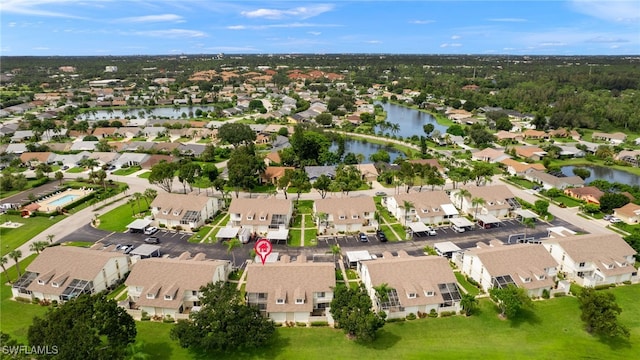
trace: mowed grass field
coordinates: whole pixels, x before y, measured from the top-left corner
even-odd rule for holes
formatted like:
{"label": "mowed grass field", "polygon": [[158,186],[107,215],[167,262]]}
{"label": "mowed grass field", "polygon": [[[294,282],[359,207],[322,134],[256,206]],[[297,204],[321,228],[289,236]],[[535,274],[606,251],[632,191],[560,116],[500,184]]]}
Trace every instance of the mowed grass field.
{"label": "mowed grass field", "polygon": [[276,338],[269,347],[258,351],[232,354],[199,354],[187,351],[169,338],[170,325],[160,323],[138,322],[138,340],[144,343],[143,352],[155,359],[188,359],[205,358],[228,359],[404,359],[610,359],[636,358],[640,347],[640,307],[637,303],[637,298],[640,293],[640,284],[612,289],[623,311],[620,317],[621,321],[632,330],[630,340],[603,339],[584,332],[576,297],[565,297],[535,302],[535,309],[514,320],[500,320],[495,305],[487,299],[482,299],[479,314],[469,317],[457,316],[445,318],[425,319],[386,324],[373,343],[361,344],[347,339],[342,331],[329,328],[278,328]]}

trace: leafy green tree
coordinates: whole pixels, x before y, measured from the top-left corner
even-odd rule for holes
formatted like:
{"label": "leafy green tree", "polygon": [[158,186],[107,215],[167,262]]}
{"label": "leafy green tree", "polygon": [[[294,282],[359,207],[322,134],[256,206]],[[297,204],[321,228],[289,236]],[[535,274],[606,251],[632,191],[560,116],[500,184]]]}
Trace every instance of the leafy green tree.
{"label": "leafy green tree", "polygon": [[136,341],[136,327],[135,322],[131,316],[113,300],[108,300],[103,292],[95,295],[82,295],[69,301],[58,307],[52,309],[42,317],[36,317],[28,330],[28,338],[30,346],[50,346],[55,343],[58,350],[58,354],[46,355],[38,355],[45,359],[124,359],[126,346]]}
{"label": "leafy green tree", "polygon": [[510,318],[514,317],[523,309],[529,309],[533,308],[533,303],[531,299],[527,294],[525,289],[516,286],[510,283],[507,287],[501,288],[495,288],[490,290],[490,296],[497,304],[501,312],[501,315]]}
{"label": "leafy green tree", "polygon": [[233,263],[232,264],[235,268],[235,255],[234,250],[242,246],[242,243],[236,238],[235,238],[225,241],[225,243],[227,250],[227,254],[231,254]]}
{"label": "leafy green tree", "polygon": [[364,182],[363,182],[361,173],[355,166],[351,165],[340,165],[336,170],[336,174],[335,178],[333,182],[335,184],[336,188],[343,192],[347,195],[350,191],[354,191],[360,188]]}
{"label": "leafy green tree", "polygon": [[448,133],[455,136],[465,136],[465,131],[463,127],[461,125],[457,124],[454,124],[447,128],[446,133]]}
{"label": "leafy green tree", "polygon": [[598,291],[592,288],[583,288],[578,297],[578,301],[582,312],[581,319],[585,323],[587,332],[598,335],[613,337],[621,337],[628,338],[630,335],[629,329],[619,322],[618,317],[622,310],[617,303],[614,294],[607,292]]}
{"label": "leafy green tree", "polygon": [[186,185],[189,185],[190,191],[192,191],[192,185],[195,181],[201,174],[202,170],[201,166],[197,163],[189,161],[184,163],[179,166],[178,171],[178,179],[183,185],[184,192],[186,193]]}
{"label": "leafy green tree", "polygon": [[56,171],[54,175],[55,179],[58,180],[60,186],[61,184],[62,186],[62,182],[64,178],[64,174],[60,171]]}
{"label": "leafy green tree", "polygon": [[626,195],[619,193],[605,193],[600,199],[600,208],[602,212],[607,213],[611,213],[614,209],[619,208],[629,203],[630,199]]}
{"label": "leafy green tree", "polygon": [[474,123],[470,128],[469,132],[469,136],[478,148],[485,148],[491,146],[495,140],[495,136],[482,125],[479,123]]}
{"label": "leafy green tree", "polygon": [[591,172],[587,169],[585,168],[577,167],[573,169],[573,174],[579,177],[584,180],[591,176]]}
{"label": "leafy green tree", "polygon": [[385,150],[383,149],[379,149],[379,150],[369,156],[369,158],[372,162],[376,163],[380,162],[389,163],[390,161],[390,157],[389,153]]}
{"label": "leafy green tree", "polygon": [[329,190],[332,181],[330,177],[324,174],[323,174],[318,177],[313,185],[313,188],[317,190],[320,194],[322,199],[326,198],[327,193]]}
{"label": "leafy green tree", "polygon": [[385,323],[385,319],[384,315],[375,313],[372,309],[372,304],[371,299],[368,294],[363,285],[355,289],[343,286],[335,288],[334,297],[331,303],[331,307],[330,312],[336,323],[336,327],[342,329],[352,338],[362,341],[371,341],[375,339],[377,330],[381,329]]}
{"label": "leafy green tree", "polygon": [[172,188],[176,171],[178,170],[178,164],[164,161],[162,161],[151,168],[151,173],[148,179],[150,183],[157,185],[164,190],[170,193],[172,192]]}
{"label": "leafy green tree", "polygon": [[287,199],[288,199],[287,191],[291,183],[291,179],[293,174],[293,171],[295,170],[287,169],[283,175],[278,179],[277,184],[278,189],[282,190],[286,200]]}
{"label": "leafy green tree", "polygon": [[509,131],[513,128],[513,124],[511,122],[508,118],[501,118],[497,120],[496,121],[496,129],[499,130]]}
{"label": "leafy green tree", "polygon": [[428,123],[423,125],[423,130],[426,136],[429,137],[432,132],[434,131],[435,127],[432,123]]}
{"label": "leafy green tree", "polygon": [[233,123],[226,123],[221,126],[218,130],[218,137],[223,141],[232,144],[235,148],[242,144],[248,144],[253,142],[256,138],[256,134],[248,125],[240,123],[235,122]]}
{"label": "leafy green tree", "polygon": [[536,211],[539,215],[544,216],[548,214],[549,202],[545,200],[536,200],[534,203],[534,207]]}
{"label": "leafy green tree", "polygon": [[254,146],[252,144],[247,146],[240,146],[235,149],[234,150],[227,164],[229,183],[233,184],[236,195],[238,198],[240,189],[250,190],[258,184],[258,177],[261,170],[264,169],[265,164],[256,155]]}
{"label": "leafy green tree", "polygon": [[480,186],[484,182],[490,179],[494,174],[494,168],[491,164],[484,162],[474,162],[470,175],[470,177],[476,182],[476,186]]}
{"label": "leafy green tree", "polygon": [[35,241],[29,245],[29,250],[37,253],[38,255],[39,253],[39,252],[44,250],[49,244],[45,241]]}
{"label": "leafy green tree", "polygon": [[358,160],[355,153],[350,152],[345,155],[343,162],[346,165],[353,165],[358,164]]}
{"label": "leafy green tree", "polygon": [[589,214],[595,214],[599,212],[600,212],[600,206],[597,204],[591,203],[587,203],[582,206],[582,211]]}
{"label": "leafy green tree", "polygon": [[329,126],[332,124],[333,120],[333,116],[330,112],[326,112],[320,114],[315,117],[315,122],[320,125],[325,126]]}
{"label": "leafy green tree", "polygon": [[308,192],[311,188],[311,184],[307,174],[303,169],[297,169],[292,172],[291,176],[290,185],[296,189],[297,196],[296,203],[299,201],[302,192]]}
{"label": "leafy green tree", "polygon": [[275,325],[271,320],[262,316],[258,308],[245,305],[238,291],[234,285],[221,282],[208,284],[200,289],[201,310],[189,314],[189,320],[180,320],[170,331],[171,338],[178,341],[183,348],[187,348],[197,351],[208,351],[227,352],[260,348],[269,344],[275,333]]}

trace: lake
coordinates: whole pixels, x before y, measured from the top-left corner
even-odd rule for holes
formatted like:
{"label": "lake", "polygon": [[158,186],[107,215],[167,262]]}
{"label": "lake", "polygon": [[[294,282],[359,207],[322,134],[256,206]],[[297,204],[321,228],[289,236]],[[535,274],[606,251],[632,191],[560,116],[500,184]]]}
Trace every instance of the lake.
{"label": "lake", "polygon": [[[416,135],[420,136],[425,135],[423,129],[423,125],[430,123],[434,125],[434,129],[440,131],[440,133],[444,134],[448,127],[437,123],[436,118],[427,113],[414,109],[390,103],[386,103],[376,102],[376,104],[380,104],[387,114],[387,122],[400,124],[400,131],[395,135],[407,138]],[[385,130],[390,134],[392,134],[389,130]]]}
{"label": "lake", "polygon": [[97,110],[95,113],[91,112],[87,112],[77,116],[76,120],[86,120],[90,121],[97,120],[124,119],[125,117],[148,118],[161,118],[178,119],[182,118],[182,113],[187,114],[188,118],[194,118],[194,115],[197,109],[201,109],[203,111],[213,111],[215,107],[203,106],[182,106],[178,108],[172,107],[138,108],[129,109],[125,114],[122,110],[114,110],[110,111],[106,110]]}
{"label": "lake", "polygon": [[[591,172],[591,176],[584,180],[587,184],[596,179],[602,179],[612,183],[615,182],[631,185],[640,185],[640,176],[627,172],[611,168],[600,166],[581,166],[579,167],[587,169]],[[573,169],[577,166],[564,166],[560,169],[562,173],[568,176],[573,176]]]}
{"label": "lake", "polygon": [[[350,152],[356,154],[363,154],[365,157],[363,163],[372,163],[372,161],[368,159],[370,155],[376,153],[378,150],[383,149],[389,153],[391,162],[392,164],[397,157],[404,154],[401,152],[393,148],[389,148],[382,145],[371,143],[353,139],[345,139],[345,155]],[[337,145],[333,144],[330,149],[332,151],[337,151]]]}

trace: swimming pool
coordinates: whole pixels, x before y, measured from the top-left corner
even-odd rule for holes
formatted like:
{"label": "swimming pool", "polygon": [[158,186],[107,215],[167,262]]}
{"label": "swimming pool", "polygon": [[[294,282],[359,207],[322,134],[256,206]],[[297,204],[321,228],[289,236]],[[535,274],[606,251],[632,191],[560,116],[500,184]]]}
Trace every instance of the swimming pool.
{"label": "swimming pool", "polygon": [[80,197],[80,195],[73,194],[69,194],[50,202],[48,205],[58,206],[62,206]]}

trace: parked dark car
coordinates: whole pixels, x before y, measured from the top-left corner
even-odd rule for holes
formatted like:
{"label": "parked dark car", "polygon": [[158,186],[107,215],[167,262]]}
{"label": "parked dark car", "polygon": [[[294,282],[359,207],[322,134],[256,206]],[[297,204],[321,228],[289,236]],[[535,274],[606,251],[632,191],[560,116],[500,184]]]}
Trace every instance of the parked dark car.
{"label": "parked dark car", "polygon": [[159,244],[160,241],[158,237],[148,237],[146,238],[145,238],[144,242],[148,244]]}
{"label": "parked dark car", "polygon": [[364,233],[359,233],[359,240],[362,242],[368,242],[369,240],[366,234]]}
{"label": "parked dark car", "polygon": [[385,233],[381,230],[377,230],[376,233],[376,235],[379,241],[382,242],[387,242],[387,239]]}

